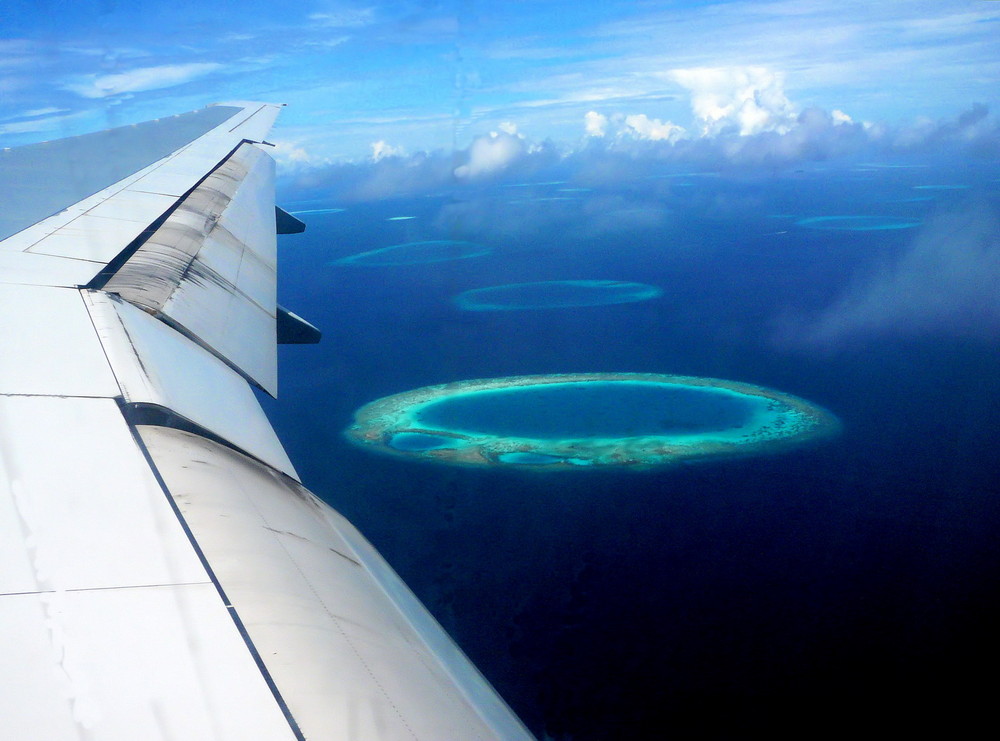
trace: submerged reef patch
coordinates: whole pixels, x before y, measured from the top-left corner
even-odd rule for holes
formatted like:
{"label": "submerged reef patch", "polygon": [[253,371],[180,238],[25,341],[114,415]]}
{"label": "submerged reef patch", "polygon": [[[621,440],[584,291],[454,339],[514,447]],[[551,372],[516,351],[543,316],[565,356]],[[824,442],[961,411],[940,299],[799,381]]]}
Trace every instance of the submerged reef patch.
{"label": "submerged reef patch", "polygon": [[460,309],[472,311],[498,311],[580,307],[628,303],[641,301],[659,297],[663,292],[657,287],[640,283],[608,280],[561,280],[501,285],[465,291],[453,299]]}
{"label": "submerged reef patch", "polygon": [[379,267],[441,262],[482,256],[490,253],[492,249],[486,246],[468,242],[448,240],[433,240],[404,243],[352,255],[333,261],[334,265],[368,266]]}
{"label": "submerged reef patch", "polygon": [[303,215],[318,215],[342,213],[346,210],[343,208],[320,208],[322,209],[299,210],[288,212],[291,214],[296,216]]}
{"label": "submerged reef patch", "polygon": [[816,229],[842,231],[873,231],[906,229],[916,227],[922,223],[919,219],[907,218],[896,218],[880,216],[823,216],[800,219],[795,223],[803,227]]}
{"label": "submerged reef patch", "polygon": [[724,458],[773,452],[835,434],[841,426],[833,414],[798,397],[750,384],[716,379],[655,374],[592,373],[525,376],[472,380],[421,388],[375,400],[355,411],[355,421],[344,433],[350,441],[369,450],[411,459],[470,466],[493,466],[552,471],[614,466],[644,469],[700,459]]}

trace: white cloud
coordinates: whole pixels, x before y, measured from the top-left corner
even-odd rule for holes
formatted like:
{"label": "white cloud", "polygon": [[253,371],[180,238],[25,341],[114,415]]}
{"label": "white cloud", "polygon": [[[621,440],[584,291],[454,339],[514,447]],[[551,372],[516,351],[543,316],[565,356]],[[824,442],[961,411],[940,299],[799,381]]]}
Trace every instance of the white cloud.
{"label": "white cloud", "polygon": [[[702,137],[712,137],[736,132],[741,136],[750,136],[767,132],[788,133],[797,125],[798,109],[784,94],[782,75],[761,67],[724,67],[680,69],[671,70],[668,77],[691,92],[690,104]],[[604,115],[590,110],[583,118],[587,137],[602,138],[613,132],[617,139],[629,138],[642,141],[661,141],[673,143],[687,137],[686,129],[672,122],[650,117],[644,113]],[[835,123],[851,123],[850,117],[838,110],[834,115]]]}
{"label": "white cloud", "polygon": [[848,124],[853,123],[853,119],[848,115],[842,111],[835,109],[830,113],[834,123],[838,125],[843,124]]}
{"label": "white cloud", "polygon": [[516,135],[505,132],[492,132],[486,136],[477,137],[470,146],[468,152],[468,162],[455,169],[454,173],[457,178],[472,178],[502,170],[524,154],[526,150],[526,146],[522,138]]}
{"label": "white cloud", "polygon": [[360,8],[354,8],[342,5],[327,12],[319,12],[310,14],[308,18],[325,27],[340,28],[358,28],[372,24],[375,20],[375,11],[374,7]]}
{"label": "white cloud", "polygon": [[53,107],[45,107],[28,110],[14,115],[9,115],[3,116],[0,120],[5,121],[17,122],[24,121],[28,119],[36,119],[42,117],[52,117],[58,114],[66,114],[70,113],[69,109]]}
{"label": "white cloud", "polygon": [[[974,106],[956,118],[921,125],[916,132],[849,122],[846,116],[811,107],[803,110],[788,133],[767,132],[743,137],[734,131],[711,137],[681,136],[675,139],[651,138],[652,131],[669,136],[678,134],[672,124],[635,113],[631,128],[622,114],[602,114],[595,111],[584,119],[594,133],[601,131],[604,137],[593,136],[573,147],[546,140],[543,144],[503,130],[477,137],[467,149],[456,151],[448,147],[390,157],[386,140],[370,151],[387,155],[376,160],[372,155],[335,165],[326,143],[327,132],[318,135],[308,126],[291,138],[301,147],[306,143],[310,152],[328,156],[326,167],[311,168],[299,166],[293,174],[313,189],[321,182],[341,199],[353,202],[410,194],[431,193],[455,185],[456,178],[475,181],[484,178],[521,182],[565,179],[570,171],[579,185],[633,182],[672,165],[698,171],[766,166],[769,170],[812,162],[834,162],[845,157],[867,162],[924,152],[993,161],[1000,156],[1000,121],[983,106]],[[377,122],[359,119],[357,130],[370,132]]]}
{"label": "white cloud", "polygon": [[34,109],[27,111],[23,115],[24,118],[46,116],[56,114],[62,114],[71,112],[67,109],[63,109],[54,107],[46,107],[44,108]]}
{"label": "white cloud", "polygon": [[589,111],[584,118],[585,132],[588,137],[595,137],[600,138],[605,137],[609,121],[607,117],[594,111]]}
{"label": "white cloud", "polygon": [[518,128],[516,124],[512,122],[508,121],[503,121],[498,126],[499,130],[505,133],[512,135],[518,135]]}
{"label": "white cloud", "polygon": [[333,49],[349,41],[352,37],[347,35],[337,36],[337,37],[306,41],[304,43],[305,46],[314,47],[320,47],[326,49]]}
{"label": "white cloud", "polygon": [[766,68],[765,67],[732,67],[677,69],[670,71],[670,77],[691,92],[691,108],[701,128],[702,135],[709,136],[735,129],[742,136],[768,132],[787,133],[795,124],[797,109],[785,95],[783,87],[783,76]]}
{"label": "white cloud", "polygon": [[584,115],[584,125],[586,137],[603,138],[611,134],[618,140],[660,141],[673,143],[684,137],[686,133],[684,128],[671,122],[649,117],[645,114],[615,114],[610,117],[591,111]]}
{"label": "white cloud", "polygon": [[87,98],[101,98],[176,86],[204,76],[223,67],[219,63],[190,63],[177,65],[166,65],[136,69],[126,72],[103,75],[88,75],[80,77],[64,85],[64,88]]}
{"label": "white cloud", "polygon": [[665,122],[655,119],[651,119],[644,114],[627,115],[624,120],[625,125],[629,131],[635,138],[653,141],[675,141],[685,134],[684,128],[669,121]]}
{"label": "white cloud", "polygon": [[389,144],[384,140],[379,140],[370,144],[372,152],[371,159],[375,163],[387,157],[401,156],[405,154],[404,149],[399,146],[394,146]]}
{"label": "white cloud", "polygon": [[300,170],[328,164],[329,160],[316,155],[300,142],[287,140],[277,140],[273,142],[275,146],[272,152],[275,160],[282,170]]}

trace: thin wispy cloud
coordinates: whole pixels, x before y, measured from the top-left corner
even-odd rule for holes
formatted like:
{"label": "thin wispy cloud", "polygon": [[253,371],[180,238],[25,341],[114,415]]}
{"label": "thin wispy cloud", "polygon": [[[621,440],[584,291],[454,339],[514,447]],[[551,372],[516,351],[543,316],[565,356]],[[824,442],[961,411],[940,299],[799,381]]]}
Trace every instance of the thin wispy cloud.
{"label": "thin wispy cloud", "polygon": [[345,4],[334,4],[330,9],[320,12],[309,13],[308,20],[318,25],[330,28],[357,28],[369,25],[376,21],[375,7],[355,7]]}
{"label": "thin wispy cloud", "polygon": [[205,76],[223,68],[223,65],[216,63],[189,63],[139,68],[126,72],[101,75],[89,75],[69,81],[64,85],[65,89],[87,98],[102,98],[132,93],[175,87]]}
{"label": "thin wispy cloud", "polygon": [[50,116],[56,114],[65,114],[70,112],[68,109],[51,107],[29,110],[23,113],[23,118],[31,118],[45,116]]}
{"label": "thin wispy cloud", "polygon": [[860,279],[831,305],[814,317],[785,322],[775,339],[780,345],[834,351],[876,341],[883,337],[972,336],[994,340],[1000,337],[1000,221],[988,204],[981,203],[937,216],[918,233],[901,256]]}
{"label": "thin wispy cloud", "polygon": [[20,120],[6,120],[0,123],[0,135],[7,135],[40,132],[59,132],[70,122],[85,115],[81,112],[75,113],[62,113],[58,115],[48,115],[55,113],[59,113],[59,109],[51,109],[43,114],[37,114],[32,117],[26,116]]}

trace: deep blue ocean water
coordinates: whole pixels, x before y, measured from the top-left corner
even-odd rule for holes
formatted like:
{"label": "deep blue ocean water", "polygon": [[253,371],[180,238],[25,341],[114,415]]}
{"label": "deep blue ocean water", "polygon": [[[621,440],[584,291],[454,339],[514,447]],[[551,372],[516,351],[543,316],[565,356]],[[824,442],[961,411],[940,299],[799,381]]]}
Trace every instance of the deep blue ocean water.
{"label": "deep blue ocean water", "polygon": [[[990,299],[960,270],[964,256],[984,248],[978,232],[946,234],[951,214],[965,214],[959,225],[999,213],[997,174],[954,168],[812,170],[757,178],[701,175],[647,179],[570,192],[570,184],[485,187],[368,203],[322,202],[343,212],[303,216],[308,232],[281,238],[279,301],[324,330],[322,344],[280,349],[280,399],[265,406],[305,483],[359,526],[535,733],[558,739],[733,738],[757,731],[775,738],[811,737],[836,729],[896,732],[939,725],[952,730],[985,713],[994,693],[976,672],[996,670],[1000,616],[1000,353],[995,308],[977,317],[973,308]],[[844,423],[839,438],[778,455],[690,465],[644,473],[585,470],[558,474],[458,468],[397,460],[353,447],[341,435],[356,408],[376,398],[426,385],[493,376],[593,371],[666,373],[740,380],[792,393],[829,409]],[[662,297],[638,303],[565,309],[463,312],[451,300],[465,290],[510,283],[569,279],[634,281],[662,288]],[[331,265],[337,258],[406,241],[461,239],[494,248],[491,254],[448,262],[375,267]],[[861,231],[810,229],[796,220],[836,215],[919,219],[921,227]],[[970,317],[937,310],[936,275],[957,303],[968,287]],[[942,182],[969,185],[963,189],[917,189]]]}

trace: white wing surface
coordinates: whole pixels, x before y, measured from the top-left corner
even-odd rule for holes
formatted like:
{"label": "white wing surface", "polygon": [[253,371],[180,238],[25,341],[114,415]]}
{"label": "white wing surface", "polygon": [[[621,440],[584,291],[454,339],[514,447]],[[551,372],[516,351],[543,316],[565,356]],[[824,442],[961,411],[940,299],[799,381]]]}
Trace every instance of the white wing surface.
{"label": "white wing surface", "polygon": [[[249,386],[276,393],[276,325],[297,321],[307,342],[317,331],[275,304],[276,266],[274,167],[263,140],[280,108],[242,102],[100,133],[0,152],[0,509],[0,737],[31,740],[280,739],[530,739],[530,734],[357,530],[304,488]],[[278,210],[279,230],[299,230]]]}

